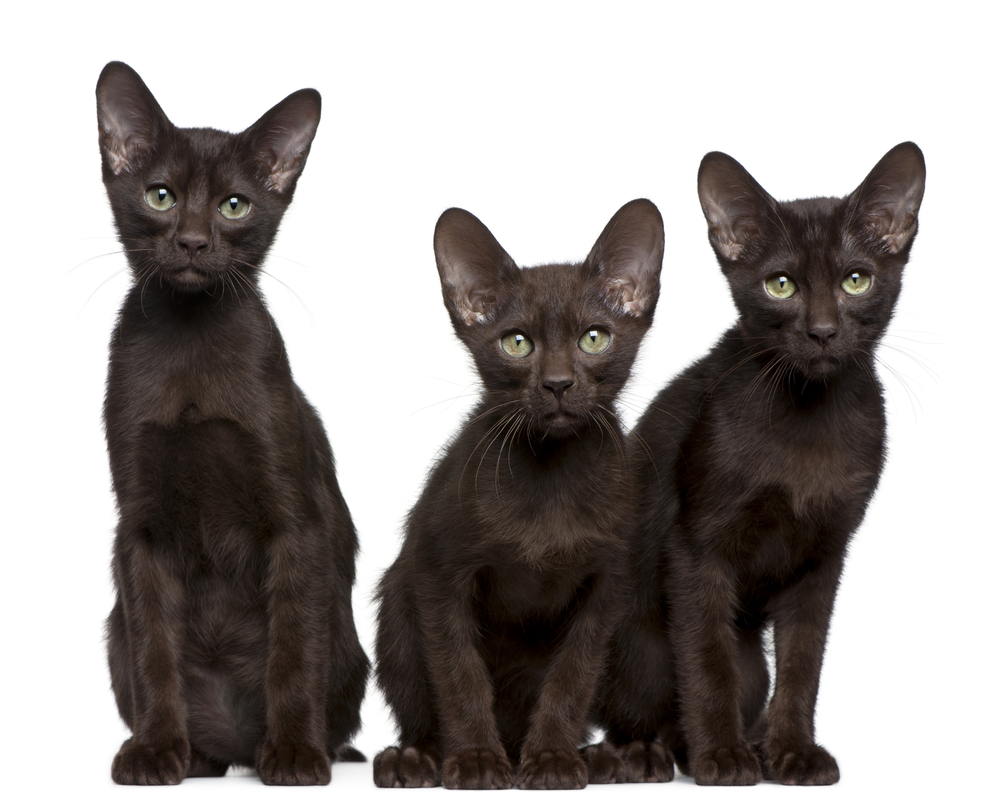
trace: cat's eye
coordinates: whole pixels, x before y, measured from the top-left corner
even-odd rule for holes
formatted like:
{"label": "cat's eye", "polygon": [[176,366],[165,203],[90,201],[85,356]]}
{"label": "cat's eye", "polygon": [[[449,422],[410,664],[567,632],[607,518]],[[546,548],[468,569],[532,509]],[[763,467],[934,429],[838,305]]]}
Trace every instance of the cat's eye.
{"label": "cat's eye", "polygon": [[850,273],[842,280],[841,286],[846,293],[851,296],[858,296],[863,294],[869,290],[872,284],[872,276],[867,272],[858,270]]}
{"label": "cat's eye", "polygon": [[221,214],[227,219],[234,220],[245,217],[250,212],[250,201],[239,195],[234,194],[224,199],[220,205],[219,209]]}
{"label": "cat's eye", "polygon": [[534,347],[533,343],[529,337],[522,333],[516,331],[507,334],[501,338],[500,344],[505,353],[512,357],[519,358],[527,357],[533,351]]}
{"label": "cat's eye", "polygon": [[765,288],[769,295],[775,298],[783,300],[790,298],[797,292],[797,286],[791,278],[783,274],[778,274],[768,278],[765,282]]}
{"label": "cat's eye", "polygon": [[165,211],[170,209],[176,205],[176,198],[172,191],[164,185],[155,185],[148,188],[144,194],[144,198],[148,206],[158,211]]}
{"label": "cat's eye", "polygon": [[579,339],[578,344],[581,350],[588,354],[594,355],[599,354],[607,350],[611,341],[611,334],[606,330],[599,327],[592,327],[585,332]]}

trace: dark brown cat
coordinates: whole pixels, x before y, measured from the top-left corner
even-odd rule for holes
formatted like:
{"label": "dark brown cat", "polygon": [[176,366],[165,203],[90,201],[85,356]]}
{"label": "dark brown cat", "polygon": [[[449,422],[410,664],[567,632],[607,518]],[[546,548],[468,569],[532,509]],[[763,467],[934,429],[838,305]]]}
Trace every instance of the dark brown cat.
{"label": "dark brown cat", "polygon": [[238,136],[210,129],[179,129],[172,125],[138,75],[123,63],[109,63],[98,80],[97,101],[103,174],[118,230],[135,279],[112,335],[105,418],[111,469],[120,516],[112,561],[117,600],[108,621],[109,664],[118,709],[133,733],[113,759],[112,778],[122,784],[178,784],[185,776],[223,775],[230,764],[253,766],[266,784],[326,784],[332,757],[364,759],[345,743],[356,731],[369,666],[354,629],[351,599],[357,538],[334,473],[333,457],[319,418],[294,383],[280,335],[257,289],[257,273],[291,198],[319,121],[320,97],[313,89],[293,93]]}
{"label": "dark brown cat", "polygon": [[483,224],[468,212],[453,208],[442,215],[435,231],[435,249],[445,302],[459,337],[471,351],[484,385],[483,397],[434,470],[409,518],[402,553],[381,580],[375,674],[399,725],[400,746],[385,749],[374,760],[375,783],[382,787],[510,788],[580,788],[588,782],[579,747],[586,734],[586,718],[621,594],[617,578],[633,501],[614,405],[651,320],[658,295],[663,246],[662,218],[650,201],[629,202],[612,218],[584,263],[519,269]]}
{"label": "dark brown cat", "polygon": [[[685,371],[656,398],[636,428],[630,447],[643,502],[632,552],[634,595],[613,641],[609,671],[594,708],[611,741],[622,749],[629,781],[664,781],[673,777],[673,751],[682,770],[701,784],[752,784],[766,777],[788,784],[832,784],[840,778],[837,763],[814,739],[814,712],[826,636],[848,541],[861,522],[885,460],[885,416],[873,355],[892,315],[917,225],[925,174],[923,155],[913,143],[893,147],[850,196],[777,203],[735,160],[719,152],[706,155],[699,173],[699,192],[712,243],[739,312],[738,322],[706,356]],[[777,679],[768,705],[769,676],[762,639],[767,624],[773,623]]]}

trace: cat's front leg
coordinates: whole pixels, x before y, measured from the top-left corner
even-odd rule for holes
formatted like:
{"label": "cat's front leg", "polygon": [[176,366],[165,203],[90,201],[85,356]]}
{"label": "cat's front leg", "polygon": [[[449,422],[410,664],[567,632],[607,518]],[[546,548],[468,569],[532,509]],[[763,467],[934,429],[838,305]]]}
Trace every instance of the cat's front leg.
{"label": "cat's front leg", "polygon": [[325,541],[317,529],[287,527],[275,533],[268,546],[268,565],[266,578],[268,626],[268,651],[265,687],[267,727],[264,738],[256,749],[255,766],[262,783],[270,785],[326,785],[331,780],[331,761],[326,749],[326,718],[325,714],[330,608],[328,584],[333,582],[332,559],[325,547]]}
{"label": "cat's front leg", "polygon": [[189,772],[191,754],[179,664],[183,632],[182,621],[185,598],[182,584],[167,557],[157,550],[151,533],[145,527],[130,527],[123,523],[119,528],[115,549],[114,573],[119,600],[109,622],[109,658],[122,714],[134,735],[124,742],[113,761],[111,776],[117,784],[140,785],[179,784]]}
{"label": "cat's front leg", "polygon": [[580,789],[588,784],[588,769],[578,745],[586,730],[586,719],[593,699],[598,677],[603,668],[609,639],[616,620],[617,610],[612,572],[601,572],[592,577],[587,597],[574,616],[567,633],[546,672],[531,720],[531,726],[521,752],[521,761],[516,780],[517,786],[523,789]]}
{"label": "cat's front leg", "polygon": [[719,559],[708,558],[697,562],[685,556],[674,555],[673,571],[664,584],[671,601],[671,640],[678,665],[682,725],[689,751],[688,773],[701,785],[753,785],[763,779],[760,761],[745,737],[741,706],[742,682],[740,669],[738,640],[733,624],[737,608],[732,569]]}
{"label": "cat's front leg", "polygon": [[823,747],[816,745],[814,735],[814,715],[825,643],[842,566],[842,556],[827,558],[816,568],[780,594],[772,603],[777,677],[775,692],[768,708],[768,725],[765,747],[769,776],[782,784],[803,785],[829,785],[839,781],[839,769],[835,760]]}
{"label": "cat's front leg", "polygon": [[428,669],[436,694],[446,751],[441,770],[442,783],[447,789],[509,789],[514,781],[513,769],[501,741],[493,708],[494,694],[492,683],[479,649],[479,627],[472,607],[472,578],[464,581],[436,579],[433,589],[429,581],[417,589],[417,610],[425,643]]}

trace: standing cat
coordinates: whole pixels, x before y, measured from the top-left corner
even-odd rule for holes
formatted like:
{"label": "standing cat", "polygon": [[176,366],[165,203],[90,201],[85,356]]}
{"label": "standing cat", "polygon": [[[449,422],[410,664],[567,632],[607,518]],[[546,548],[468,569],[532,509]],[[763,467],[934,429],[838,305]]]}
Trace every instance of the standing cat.
{"label": "standing cat", "polygon": [[[814,739],[814,712],[825,640],[848,541],[860,523],[878,481],[884,458],[885,418],[874,353],[892,315],[917,225],[925,174],[923,155],[912,142],[893,147],[849,197],[776,202],[733,158],[712,152],[703,159],[697,183],[711,242],[732,291],[740,318],[708,355],[687,369],[657,397],[637,426],[632,446],[643,505],[633,543],[634,596],[612,643],[609,674],[595,709],[610,741],[623,748],[628,779],[665,781],[673,777],[673,760],[660,738],[699,784],[753,784],[765,776],[787,784],[832,784],[840,778],[837,763]],[[773,623],[777,679],[768,705],[769,677],[762,640],[766,624]]]}
{"label": "standing cat", "polygon": [[351,600],[357,537],[334,473],[333,457],[319,418],[293,381],[282,340],[257,288],[257,273],[291,198],[319,121],[320,97],[314,90],[296,91],[238,136],[210,129],[180,129],[172,125],[138,75],[123,63],[109,63],[98,80],[97,102],[103,175],[122,244],[135,278],[112,335],[105,412],[109,457],[120,517],[114,549],[113,574],[118,597],[108,621],[109,665],[119,712],[133,732],[113,760],[112,778],[122,784],[178,784],[185,776],[223,775],[230,764],[253,766],[265,784],[326,784],[332,757],[362,759],[346,742],[356,731],[369,666],[354,629]]}
{"label": "standing cat", "polygon": [[587,771],[578,747],[586,734],[586,718],[621,594],[617,578],[633,501],[614,405],[652,318],[658,294],[663,248],[662,220],[653,203],[637,199],[614,215],[583,264],[518,268],[485,226],[467,211],[451,208],[438,219],[434,243],[444,300],[458,336],[471,351],[484,386],[482,399],[436,466],[409,517],[402,552],[380,581],[376,677],[398,722],[401,746],[384,749],[374,760],[375,783],[382,787],[510,788],[580,788],[587,784]]}

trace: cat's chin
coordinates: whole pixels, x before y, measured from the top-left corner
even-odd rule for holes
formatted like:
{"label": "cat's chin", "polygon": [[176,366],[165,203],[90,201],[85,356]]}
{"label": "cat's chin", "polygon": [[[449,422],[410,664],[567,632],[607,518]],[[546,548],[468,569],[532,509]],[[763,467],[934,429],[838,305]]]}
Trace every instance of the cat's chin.
{"label": "cat's chin", "polygon": [[587,420],[580,416],[560,410],[544,415],[536,425],[536,430],[541,435],[554,438],[565,438],[577,435],[587,425]]}
{"label": "cat's chin", "polygon": [[843,368],[843,362],[838,358],[826,355],[809,360],[806,364],[799,367],[799,371],[807,380],[815,382],[824,382],[830,380],[841,372]]}
{"label": "cat's chin", "polygon": [[196,293],[212,289],[218,284],[218,277],[214,274],[200,269],[191,265],[164,272],[164,278],[177,290],[187,293]]}

